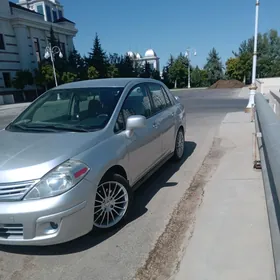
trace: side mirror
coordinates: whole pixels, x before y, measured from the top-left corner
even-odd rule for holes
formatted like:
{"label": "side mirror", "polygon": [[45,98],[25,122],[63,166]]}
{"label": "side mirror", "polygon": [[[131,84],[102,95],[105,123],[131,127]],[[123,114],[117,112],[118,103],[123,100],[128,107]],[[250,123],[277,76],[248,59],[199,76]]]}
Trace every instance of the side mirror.
{"label": "side mirror", "polygon": [[146,125],[146,117],[145,117],[141,115],[136,115],[128,117],[126,124],[126,135],[129,137],[131,137],[133,133],[134,130],[138,128],[144,128]]}
{"label": "side mirror", "polygon": [[174,96],[177,101],[180,101],[180,98],[178,96]]}

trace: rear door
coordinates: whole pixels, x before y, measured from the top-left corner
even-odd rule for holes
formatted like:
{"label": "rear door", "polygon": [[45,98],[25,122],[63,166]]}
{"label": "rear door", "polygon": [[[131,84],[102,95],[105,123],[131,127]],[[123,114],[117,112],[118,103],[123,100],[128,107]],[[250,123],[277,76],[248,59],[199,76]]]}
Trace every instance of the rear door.
{"label": "rear door", "polygon": [[161,136],[161,156],[163,157],[169,154],[174,151],[175,139],[174,137],[175,133],[175,109],[170,99],[166,93],[161,85],[157,83],[148,83],[147,85],[150,93],[153,104],[153,108],[152,111],[154,116],[156,117],[155,124],[160,132]]}

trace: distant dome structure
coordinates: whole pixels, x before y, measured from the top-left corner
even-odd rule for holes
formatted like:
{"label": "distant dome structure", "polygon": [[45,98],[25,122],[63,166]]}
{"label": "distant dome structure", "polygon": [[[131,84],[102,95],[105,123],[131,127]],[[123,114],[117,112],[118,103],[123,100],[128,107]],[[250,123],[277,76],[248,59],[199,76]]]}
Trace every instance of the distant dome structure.
{"label": "distant dome structure", "polygon": [[134,54],[132,51],[128,51],[127,54],[130,58],[134,58],[135,55]]}
{"label": "distant dome structure", "polygon": [[157,56],[153,49],[148,49],[145,53],[145,57],[157,57]]}
{"label": "distant dome structure", "polygon": [[157,55],[155,51],[153,49],[149,49],[147,50],[146,51],[144,56],[142,56],[139,52],[135,51],[136,52],[130,51],[126,52],[126,55],[130,58],[133,63],[133,64],[134,69],[137,65],[144,67],[146,64],[147,62],[149,65],[151,70],[158,70],[156,71],[160,72],[160,62],[159,64],[160,59]]}

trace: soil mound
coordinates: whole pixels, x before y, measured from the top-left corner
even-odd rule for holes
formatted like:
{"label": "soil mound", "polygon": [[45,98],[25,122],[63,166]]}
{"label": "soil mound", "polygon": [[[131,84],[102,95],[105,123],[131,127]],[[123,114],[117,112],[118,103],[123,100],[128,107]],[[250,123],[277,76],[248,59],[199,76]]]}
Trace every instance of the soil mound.
{"label": "soil mound", "polygon": [[221,88],[219,89],[226,88],[241,88],[245,86],[244,83],[241,82],[237,80],[232,79],[234,80],[219,80],[211,86],[210,85],[209,89],[217,89]]}

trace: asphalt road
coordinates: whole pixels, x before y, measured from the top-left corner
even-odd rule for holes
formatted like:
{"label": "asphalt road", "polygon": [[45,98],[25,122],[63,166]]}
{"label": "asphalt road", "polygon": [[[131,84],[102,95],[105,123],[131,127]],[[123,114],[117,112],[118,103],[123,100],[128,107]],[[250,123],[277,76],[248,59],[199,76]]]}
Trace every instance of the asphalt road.
{"label": "asphalt road", "polygon": [[[46,247],[14,247],[0,246],[0,279],[24,280],[65,279],[69,280],[76,279],[118,280],[135,279],[159,279],[157,275],[161,275],[162,279],[167,279],[179,260],[178,252],[182,239],[182,233],[179,237],[180,225],[174,217],[181,213],[184,222],[189,223],[187,217],[195,217],[195,207],[186,209],[189,200],[184,201],[183,207],[177,209],[177,213],[172,213],[188,191],[190,186],[195,187],[193,179],[198,172],[213,143],[213,141],[221,122],[227,113],[244,110],[247,100],[237,98],[239,90],[188,90],[174,92],[179,96],[187,111],[186,154],[184,160],[179,164],[168,163],[164,166],[136,192],[133,213],[131,213],[129,223],[117,231],[104,235],[93,233],[79,239],[63,245]],[[9,120],[13,118],[16,110],[8,111],[5,115],[0,107],[0,126],[4,127]]]}

